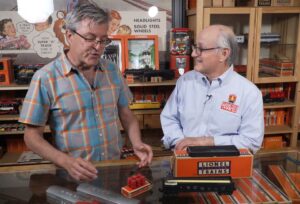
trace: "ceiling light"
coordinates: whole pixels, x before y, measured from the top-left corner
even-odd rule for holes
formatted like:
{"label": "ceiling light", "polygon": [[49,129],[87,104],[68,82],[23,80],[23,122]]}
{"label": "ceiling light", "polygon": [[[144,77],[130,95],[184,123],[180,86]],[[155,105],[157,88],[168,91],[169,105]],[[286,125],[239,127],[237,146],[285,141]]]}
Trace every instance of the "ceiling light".
{"label": "ceiling light", "polygon": [[148,15],[152,18],[155,17],[158,13],[158,8],[155,6],[151,6],[148,11]]}
{"label": "ceiling light", "polygon": [[17,0],[18,10],[19,15],[23,18],[28,22],[31,23],[36,23],[45,22],[52,13],[53,13],[54,9],[53,0]]}

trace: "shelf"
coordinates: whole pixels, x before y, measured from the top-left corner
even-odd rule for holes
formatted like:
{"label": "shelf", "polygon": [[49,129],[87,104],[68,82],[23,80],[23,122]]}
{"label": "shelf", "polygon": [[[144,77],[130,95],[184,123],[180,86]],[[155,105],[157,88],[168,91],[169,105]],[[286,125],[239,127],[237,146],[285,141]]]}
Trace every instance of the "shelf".
{"label": "shelf", "polygon": [[0,121],[18,121],[19,117],[19,115],[0,115]]}
{"label": "shelf", "polygon": [[[166,81],[158,82],[143,82],[131,83],[127,85],[130,87],[140,87],[163,86],[172,86],[176,85],[176,80],[164,80]],[[0,91],[11,90],[28,90],[29,86],[30,85],[24,85],[12,84],[10,85],[4,86],[0,86]]]}
{"label": "shelf", "polygon": [[191,9],[187,10],[187,16],[197,15],[196,14],[196,9]]}
{"label": "shelf", "polygon": [[293,152],[297,151],[297,149],[290,147],[283,147],[279,149],[263,149],[263,148],[258,151],[255,156],[257,155],[258,157],[263,155],[266,154],[282,153]]}
{"label": "shelf", "polygon": [[269,126],[265,127],[265,135],[280,134],[288,133],[292,133],[293,131],[291,127],[287,125],[283,125],[279,126]]}
{"label": "shelf", "polygon": [[172,86],[176,85],[176,80],[165,80],[167,81],[157,82],[147,82],[131,83],[127,85],[130,87],[146,87],[161,86]]}
{"label": "shelf", "polygon": [[144,115],[151,114],[149,115],[156,114],[160,114],[162,110],[163,109],[141,109],[139,110],[132,110],[132,112],[136,115]]}
{"label": "shelf", "polygon": [[264,103],[264,109],[272,109],[283,108],[287,108],[294,107],[297,105],[292,101],[289,100],[287,101],[275,103]]}
{"label": "shelf", "polygon": [[[2,131],[4,132],[0,132],[0,135],[20,135],[24,134],[24,131],[12,131],[6,132],[8,131]],[[47,125],[45,128],[44,133],[51,133],[49,126]]]}
{"label": "shelf", "polygon": [[281,47],[286,46],[292,46],[296,48],[297,44],[288,44],[278,43],[274,43],[260,42],[261,47],[265,47],[276,46],[283,46]]}
{"label": "shelf", "polygon": [[20,85],[13,83],[14,84],[4,86],[0,86],[0,90],[2,91],[9,90],[28,90],[29,86],[28,84],[24,85]]}
{"label": "shelf", "polygon": [[29,162],[19,163],[17,162],[22,153],[22,152],[17,153],[7,152],[6,152],[0,160],[0,167],[3,168],[5,167],[3,166],[15,166],[24,165],[41,164],[45,164],[43,165],[49,164],[52,162],[44,160],[37,162],[38,161],[33,161]]}
{"label": "shelf", "polygon": [[256,84],[273,83],[279,83],[294,82],[298,82],[298,81],[296,76],[290,76],[286,77],[258,77],[257,81],[256,79],[255,82]]}

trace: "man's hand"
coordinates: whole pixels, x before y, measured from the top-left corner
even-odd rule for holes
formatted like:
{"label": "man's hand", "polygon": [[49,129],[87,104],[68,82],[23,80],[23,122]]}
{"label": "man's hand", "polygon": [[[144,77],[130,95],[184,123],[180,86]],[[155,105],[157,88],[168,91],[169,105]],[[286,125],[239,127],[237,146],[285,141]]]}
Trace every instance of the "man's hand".
{"label": "man's hand", "polygon": [[89,181],[93,180],[97,178],[97,170],[92,163],[83,159],[79,157],[79,158],[68,157],[68,159],[63,167],[66,169],[71,177],[78,181]]}
{"label": "man's hand", "polygon": [[140,167],[138,168],[143,167],[150,164],[152,160],[153,155],[152,148],[148,145],[144,143],[141,143],[133,147],[134,152],[140,160],[141,161],[136,164]]}
{"label": "man's hand", "polygon": [[212,146],[214,145],[214,141],[213,137],[186,137],[175,144],[175,150],[183,150],[187,148],[189,146]]}

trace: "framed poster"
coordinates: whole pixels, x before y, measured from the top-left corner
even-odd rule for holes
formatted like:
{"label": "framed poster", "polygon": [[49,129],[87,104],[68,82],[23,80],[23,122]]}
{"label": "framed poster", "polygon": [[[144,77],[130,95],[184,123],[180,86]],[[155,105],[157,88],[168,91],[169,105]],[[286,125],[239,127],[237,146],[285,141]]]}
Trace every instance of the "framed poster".
{"label": "framed poster", "polygon": [[159,69],[158,40],[158,36],[156,35],[128,35],[126,36],[125,45],[125,69],[145,69],[143,68]]}
{"label": "framed poster", "polygon": [[113,41],[108,45],[107,45],[102,56],[101,57],[103,58],[111,61],[119,66],[121,72],[124,72],[125,68],[124,44],[125,40],[124,36],[120,35],[112,35],[108,37]]}

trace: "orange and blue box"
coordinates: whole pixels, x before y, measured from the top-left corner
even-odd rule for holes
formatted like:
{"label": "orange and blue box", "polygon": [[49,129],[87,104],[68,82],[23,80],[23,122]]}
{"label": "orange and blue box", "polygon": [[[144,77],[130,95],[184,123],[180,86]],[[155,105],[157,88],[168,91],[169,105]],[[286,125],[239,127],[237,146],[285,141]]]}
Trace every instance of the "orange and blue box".
{"label": "orange and blue box", "polygon": [[253,162],[253,154],[247,149],[239,149],[240,153],[240,156],[233,156],[211,157],[190,157],[186,150],[174,151],[173,164],[172,163],[173,173],[173,177],[209,177],[230,176],[233,178],[246,178],[252,176]]}

